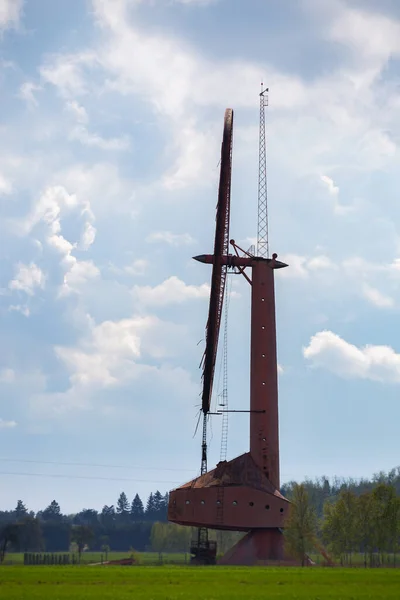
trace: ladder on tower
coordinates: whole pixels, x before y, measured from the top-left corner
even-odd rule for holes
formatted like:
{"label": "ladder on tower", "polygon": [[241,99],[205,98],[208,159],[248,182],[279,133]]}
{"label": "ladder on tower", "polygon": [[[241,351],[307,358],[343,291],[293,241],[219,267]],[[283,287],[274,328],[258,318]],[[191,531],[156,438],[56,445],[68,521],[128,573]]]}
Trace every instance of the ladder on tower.
{"label": "ladder on tower", "polygon": [[[225,300],[224,323],[223,356],[223,386],[219,404],[222,409],[222,424],[221,437],[220,462],[225,461],[227,456],[228,438],[228,320],[229,298],[229,293]],[[217,525],[223,526],[224,522],[224,489],[223,482],[217,487],[217,514]]]}

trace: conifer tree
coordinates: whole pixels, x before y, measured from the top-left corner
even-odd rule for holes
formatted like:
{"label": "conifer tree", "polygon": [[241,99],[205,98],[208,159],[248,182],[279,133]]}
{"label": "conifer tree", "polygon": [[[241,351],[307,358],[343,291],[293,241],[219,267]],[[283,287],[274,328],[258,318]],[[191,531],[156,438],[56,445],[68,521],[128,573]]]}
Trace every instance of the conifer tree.
{"label": "conifer tree", "polygon": [[153,520],[156,514],[156,509],[153,492],[151,492],[148,498],[146,506],[145,515],[147,520]]}
{"label": "conifer tree", "polygon": [[139,495],[137,494],[136,494],[132,502],[131,506],[130,513],[132,520],[136,521],[140,521],[143,520],[144,516],[144,508],[143,503]]}
{"label": "conifer tree", "polygon": [[28,515],[28,511],[25,505],[22,500],[18,500],[16,508],[14,509],[14,513],[16,521],[19,521]]}
{"label": "conifer tree", "polygon": [[128,499],[125,493],[126,492],[122,492],[119,497],[117,501],[117,504],[116,511],[119,516],[120,521],[125,522],[127,522],[128,518],[129,518],[130,508]]}

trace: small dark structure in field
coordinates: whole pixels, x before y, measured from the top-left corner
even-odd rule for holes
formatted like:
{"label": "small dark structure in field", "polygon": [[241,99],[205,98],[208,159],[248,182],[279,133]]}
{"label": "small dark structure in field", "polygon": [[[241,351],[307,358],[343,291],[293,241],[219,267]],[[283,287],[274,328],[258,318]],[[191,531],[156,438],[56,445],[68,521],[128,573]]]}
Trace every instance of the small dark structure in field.
{"label": "small dark structure in field", "polygon": [[78,560],[77,562],[75,555],[65,554],[43,553],[32,553],[24,552],[24,564],[29,566],[34,565],[64,565],[77,564]]}

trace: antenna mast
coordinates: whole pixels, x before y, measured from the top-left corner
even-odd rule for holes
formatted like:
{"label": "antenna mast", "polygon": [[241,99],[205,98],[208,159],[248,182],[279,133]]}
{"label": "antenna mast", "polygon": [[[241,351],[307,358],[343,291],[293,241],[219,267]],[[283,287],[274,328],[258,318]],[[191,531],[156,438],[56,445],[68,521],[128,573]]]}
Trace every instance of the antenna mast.
{"label": "antenna mast", "polygon": [[263,84],[262,82],[260,97],[260,118],[259,141],[259,169],[258,192],[258,224],[257,247],[257,255],[264,258],[269,258],[268,225],[267,192],[266,138],[265,115],[265,109],[268,105],[268,94],[269,88],[263,89]]}

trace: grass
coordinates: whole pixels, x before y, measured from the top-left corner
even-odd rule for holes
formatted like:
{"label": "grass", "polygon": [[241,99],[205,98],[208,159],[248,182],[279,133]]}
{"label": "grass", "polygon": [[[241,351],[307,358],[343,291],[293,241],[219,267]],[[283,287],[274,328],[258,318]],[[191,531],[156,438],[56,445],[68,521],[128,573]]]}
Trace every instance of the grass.
{"label": "grass", "polygon": [[0,569],[0,597],[9,600],[99,600],[197,600],[255,600],[268,598],[274,600],[354,600],[399,599],[400,572],[396,570],[366,569],[290,568],[194,567],[190,568],[181,566],[137,567],[16,567]]}

